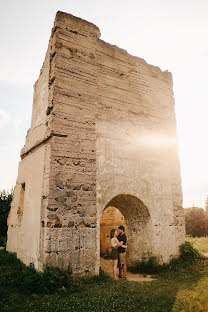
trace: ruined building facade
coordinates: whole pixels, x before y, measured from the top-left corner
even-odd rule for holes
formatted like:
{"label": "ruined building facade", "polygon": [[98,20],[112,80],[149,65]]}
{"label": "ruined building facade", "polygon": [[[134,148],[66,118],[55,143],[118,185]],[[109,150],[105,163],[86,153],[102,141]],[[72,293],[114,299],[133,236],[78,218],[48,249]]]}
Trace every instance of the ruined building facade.
{"label": "ruined building facade", "polygon": [[157,67],[148,64],[142,59],[129,55],[126,51],[100,40],[100,31],[95,25],[66,13],[58,12],[55,20],[44,63],[38,80],[34,86],[34,96],[31,126],[28,132],[25,145],[21,152],[21,160],[11,209],[8,220],[8,237],[7,250],[16,252],[18,257],[27,264],[32,262],[39,271],[46,264],[72,269],[74,275],[97,274],[99,270],[100,257],[100,221],[103,211],[110,206],[119,209],[125,220],[128,230],[128,263],[132,263],[136,260],[153,255],[159,256],[163,263],[178,254],[179,245],[184,242],[184,220],[179,162],[177,150],[177,141],[172,76],[168,71],[162,71]]}

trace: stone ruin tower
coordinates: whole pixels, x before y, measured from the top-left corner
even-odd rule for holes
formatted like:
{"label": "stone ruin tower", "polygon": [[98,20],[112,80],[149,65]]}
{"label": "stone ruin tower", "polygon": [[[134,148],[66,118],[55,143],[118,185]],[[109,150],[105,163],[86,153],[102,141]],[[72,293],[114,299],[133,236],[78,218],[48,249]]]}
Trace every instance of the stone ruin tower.
{"label": "stone ruin tower", "polygon": [[148,64],[142,59],[130,55],[124,50],[100,40],[100,31],[95,25],[66,13],[58,12],[56,16],[44,63],[39,78],[35,84],[31,126],[27,134],[25,145],[21,152],[21,157],[11,210],[8,219],[8,237],[7,250],[14,252],[26,264],[33,263],[39,271],[46,264],[72,270],[74,275],[98,274],[100,262],[100,221],[103,211],[109,207],[116,207],[122,214],[128,227],[128,263],[132,263],[136,260],[153,255],[159,256],[162,262],[168,262],[170,258],[178,255],[179,245],[184,242],[184,214],[183,209],[179,159],[178,158],[172,75],[167,71],[162,71],[157,67]]}

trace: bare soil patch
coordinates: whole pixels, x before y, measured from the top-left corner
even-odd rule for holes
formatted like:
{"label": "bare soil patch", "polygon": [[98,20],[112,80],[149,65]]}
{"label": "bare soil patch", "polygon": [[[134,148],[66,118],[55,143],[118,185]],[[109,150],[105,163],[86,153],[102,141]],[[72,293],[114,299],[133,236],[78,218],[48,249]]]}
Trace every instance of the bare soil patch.
{"label": "bare soil patch", "polygon": [[[152,278],[151,275],[135,274],[128,272],[126,277],[128,281],[143,282],[150,282],[156,279],[154,278]],[[101,269],[107,274],[113,277],[113,268],[112,270],[113,264],[113,260],[105,259],[101,257],[100,260]]]}

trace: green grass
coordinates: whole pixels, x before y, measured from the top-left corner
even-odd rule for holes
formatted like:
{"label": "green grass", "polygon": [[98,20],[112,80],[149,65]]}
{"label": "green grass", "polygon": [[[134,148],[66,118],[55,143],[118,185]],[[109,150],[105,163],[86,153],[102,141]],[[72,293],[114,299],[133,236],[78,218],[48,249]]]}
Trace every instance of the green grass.
{"label": "green grass", "polygon": [[107,312],[114,311],[149,312],[191,312],[208,311],[207,303],[208,301],[208,267],[205,261],[200,261],[177,270],[164,272],[157,275],[157,280],[143,283],[123,281],[115,281],[106,276],[102,273],[100,277],[96,277],[86,280],[82,280],[77,283],[72,282],[71,276],[70,272],[65,272],[55,269],[49,269],[42,273],[38,273],[31,267],[27,267],[18,260],[15,255],[2,250],[0,252],[0,293],[1,311],[13,312],[24,311],[36,312],[51,311],[49,312],[68,311],[78,312],[85,311]]}
{"label": "green grass", "polygon": [[192,238],[194,237],[187,237],[186,240],[192,242],[197,249],[201,252],[203,252],[208,253],[208,237]]}

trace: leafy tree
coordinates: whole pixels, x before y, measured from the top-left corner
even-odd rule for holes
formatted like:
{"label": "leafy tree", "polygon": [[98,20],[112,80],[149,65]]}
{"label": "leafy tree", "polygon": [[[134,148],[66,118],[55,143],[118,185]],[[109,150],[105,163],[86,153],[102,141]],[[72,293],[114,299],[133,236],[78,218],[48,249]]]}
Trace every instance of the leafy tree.
{"label": "leafy tree", "polygon": [[0,192],[0,246],[5,244],[7,239],[7,219],[10,209],[11,202],[13,197],[13,191],[12,189],[10,193],[4,190]]}
{"label": "leafy tree", "polygon": [[207,195],[205,202],[205,209],[208,213],[208,197]]}
{"label": "leafy tree", "polygon": [[185,210],[185,221],[186,233],[187,235],[191,235],[193,237],[199,237],[206,236],[207,234],[207,220],[205,212],[203,208],[193,207]]}
{"label": "leafy tree", "polygon": [[206,225],[206,235],[208,235],[208,195],[205,201],[205,211]]}

